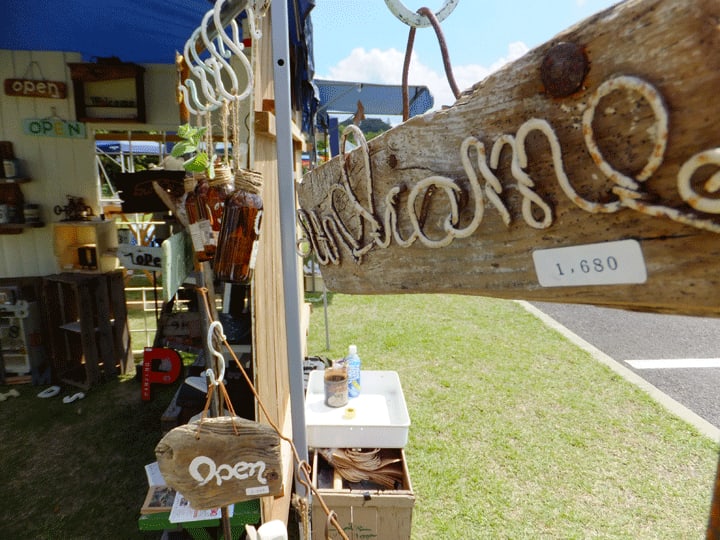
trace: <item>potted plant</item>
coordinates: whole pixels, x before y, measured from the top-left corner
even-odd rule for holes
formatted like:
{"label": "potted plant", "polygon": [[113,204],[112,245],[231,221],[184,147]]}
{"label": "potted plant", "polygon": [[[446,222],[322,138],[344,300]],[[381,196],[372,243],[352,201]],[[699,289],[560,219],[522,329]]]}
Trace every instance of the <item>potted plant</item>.
{"label": "potted plant", "polygon": [[204,150],[200,150],[200,146],[205,137],[206,127],[194,127],[189,124],[184,124],[179,127],[177,134],[181,140],[176,143],[171,152],[172,157],[181,157],[187,154],[192,154],[183,164],[184,169],[189,172],[200,173],[205,173],[209,179],[214,178],[214,158]]}

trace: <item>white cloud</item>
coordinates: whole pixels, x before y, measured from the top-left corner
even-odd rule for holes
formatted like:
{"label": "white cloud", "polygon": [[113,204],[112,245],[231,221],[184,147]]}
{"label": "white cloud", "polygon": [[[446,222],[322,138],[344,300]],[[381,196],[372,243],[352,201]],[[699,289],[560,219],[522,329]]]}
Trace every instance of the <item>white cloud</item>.
{"label": "white cloud", "polygon": [[[404,53],[394,49],[381,50],[376,48],[368,50],[361,48],[356,48],[351,51],[350,55],[329,69],[329,74],[317,77],[341,81],[352,81],[383,84],[401,84]],[[447,80],[444,70],[437,71],[425,64],[413,53],[408,78],[410,84],[423,85],[428,86],[435,100],[435,110],[445,105],[451,105],[455,100]],[[465,90],[508,63],[513,61],[526,53],[530,49],[522,42],[509,43],[507,54],[494,62],[489,67],[476,64],[460,65],[453,66],[453,74],[460,91]]]}

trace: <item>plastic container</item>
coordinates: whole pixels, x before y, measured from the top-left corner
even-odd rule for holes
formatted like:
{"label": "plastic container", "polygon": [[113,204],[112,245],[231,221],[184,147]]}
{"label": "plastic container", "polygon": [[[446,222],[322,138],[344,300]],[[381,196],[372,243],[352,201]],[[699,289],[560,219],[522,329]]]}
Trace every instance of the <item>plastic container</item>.
{"label": "plastic container", "polygon": [[348,351],[348,355],[345,359],[345,364],[347,365],[348,381],[348,398],[355,398],[359,396],[361,391],[361,361],[357,353],[357,349],[356,345],[350,345]]}
{"label": "plastic container", "polygon": [[[328,407],[325,402],[324,377],[323,370],[312,370],[309,375],[305,401],[306,432],[308,445],[315,448],[403,448],[407,443],[410,424],[410,418],[398,374],[394,371],[382,371],[364,370],[363,375],[363,393],[344,407]],[[352,408],[355,414],[347,415],[347,408]]]}
{"label": "plastic container", "polygon": [[325,404],[329,407],[342,407],[348,404],[348,394],[347,371],[346,366],[341,363],[337,363],[330,367],[324,370],[324,378]]}

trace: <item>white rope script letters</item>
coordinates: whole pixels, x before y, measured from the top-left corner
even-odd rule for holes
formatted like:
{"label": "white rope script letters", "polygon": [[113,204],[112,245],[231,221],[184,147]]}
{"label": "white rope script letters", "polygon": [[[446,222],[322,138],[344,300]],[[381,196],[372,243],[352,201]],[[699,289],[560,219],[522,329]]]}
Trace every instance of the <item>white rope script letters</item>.
{"label": "white rope script letters", "polygon": [[[258,461],[254,463],[248,463],[241,460],[233,466],[222,464],[218,467],[214,460],[205,456],[197,456],[192,461],[188,467],[188,471],[191,477],[198,482],[198,487],[204,486],[214,479],[219,487],[225,481],[234,479],[241,480],[246,480],[256,475],[257,481],[261,484],[267,484],[267,480],[264,476],[266,465],[264,461]],[[200,471],[201,468],[206,468],[206,474],[203,475]]]}
{"label": "white rope script letters", "polygon": [[[565,170],[560,142],[550,123],[544,119],[532,118],[521,124],[515,135],[503,134],[495,140],[488,154],[484,143],[471,135],[461,142],[460,157],[463,171],[470,185],[473,213],[472,219],[461,227],[458,201],[465,191],[454,179],[438,175],[428,176],[413,184],[403,204],[399,202],[399,195],[406,187],[399,185],[392,186],[384,196],[384,212],[381,217],[376,210],[368,148],[359,129],[350,125],[343,135],[343,155],[345,138],[352,132],[360,142],[368,203],[364,207],[353,192],[345,168],[339,181],[330,188],[328,211],[299,209],[298,216],[305,236],[300,242],[309,245],[321,265],[340,264],[341,246],[348,250],[357,262],[372,248],[387,248],[393,240],[400,247],[409,247],[418,241],[428,248],[444,248],[456,239],[472,236],[481,226],[486,206],[494,207],[507,227],[513,219],[502,197],[503,187],[496,174],[503,149],[507,146],[511,152],[511,173],[522,199],[521,211],[524,222],[535,229],[548,229],[553,223],[553,209],[535,190],[535,184],[526,170],[528,166],[526,139],[535,131],[546,137],[556,179],[563,193],[579,208],[590,213],[611,213],[627,208],[655,217],[663,217],[710,232],[720,233],[720,224],[696,214],[650,202],[641,185],[654,174],[663,162],[669,133],[668,112],[661,95],[651,84],[637,77],[621,75],[607,80],[592,93],[582,117],[582,128],[586,148],[601,173],[614,184],[611,192],[618,198],[609,202],[596,202],[580,197]],[[653,146],[644,168],[633,179],[612,168],[597,145],[592,123],[601,98],[617,90],[639,94],[650,106],[655,121],[652,128]],[[720,147],[697,153],[684,163],[677,174],[677,189],[681,199],[696,211],[720,215],[720,199],[699,194],[691,180],[697,170],[706,165],[720,166]],[[431,196],[435,202],[442,195],[447,202],[449,212],[442,224],[442,235],[429,238],[424,229],[423,203]],[[702,188],[710,196],[720,191],[720,170],[703,183]],[[352,232],[348,224],[351,219],[364,224],[365,235]],[[404,238],[398,224],[400,215],[405,215],[410,226]],[[341,213],[336,207],[336,199],[345,202]]]}

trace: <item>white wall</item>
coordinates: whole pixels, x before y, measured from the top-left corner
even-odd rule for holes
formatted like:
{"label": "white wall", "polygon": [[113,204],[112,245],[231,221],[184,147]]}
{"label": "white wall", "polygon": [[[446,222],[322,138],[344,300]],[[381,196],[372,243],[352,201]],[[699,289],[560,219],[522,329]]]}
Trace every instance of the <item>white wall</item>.
{"label": "white wall", "polygon": [[[178,123],[178,110],[175,101],[175,69],[173,65],[146,65],[145,86],[148,124],[86,124],[87,139],[38,137],[23,134],[24,119],[57,116],[64,120],[75,121],[73,90],[67,62],[82,62],[81,55],[74,53],[0,50],[0,80],[11,78],[43,79],[66,82],[68,96],[64,99],[35,98],[7,96],[3,89],[0,98],[0,140],[11,141],[17,158],[21,160],[25,175],[32,177],[32,182],[20,185],[26,201],[41,204],[41,218],[47,225],[42,228],[27,228],[20,234],[0,234],[0,277],[41,276],[59,272],[53,251],[52,223],[62,219],[53,212],[54,205],[65,205],[67,195],[81,196],[99,214],[99,207],[94,158],[94,129],[110,128],[121,129],[150,129],[175,130]],[[37,62],[30,71],[30,62]]]}

